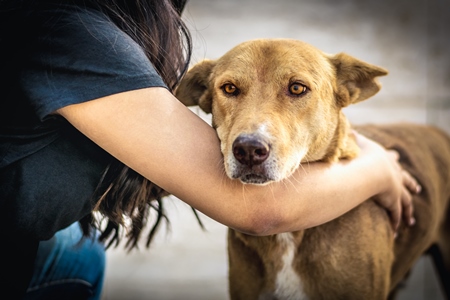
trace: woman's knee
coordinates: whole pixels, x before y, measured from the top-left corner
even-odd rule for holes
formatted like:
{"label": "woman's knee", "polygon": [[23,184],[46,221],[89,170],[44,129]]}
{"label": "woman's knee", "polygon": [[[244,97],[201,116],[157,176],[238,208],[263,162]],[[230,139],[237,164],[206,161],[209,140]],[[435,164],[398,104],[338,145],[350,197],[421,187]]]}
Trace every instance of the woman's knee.
{"label": "woman's knee", "polygon": [[79,288],[78,292],[91,295],[85,299],[99,299],[103,285],[106,260],[105,246],[98,241],[96,232],[90,237],[84,237],[78,223],[75,223],[63,230],[57,232],[51,240],[45,241],[40,244],[37,256],[35,270],[29,289],[30,296],[33,294],[51,293],[52,296],[67,296],[65,295],[58,295],[64,290],[70,290]]}

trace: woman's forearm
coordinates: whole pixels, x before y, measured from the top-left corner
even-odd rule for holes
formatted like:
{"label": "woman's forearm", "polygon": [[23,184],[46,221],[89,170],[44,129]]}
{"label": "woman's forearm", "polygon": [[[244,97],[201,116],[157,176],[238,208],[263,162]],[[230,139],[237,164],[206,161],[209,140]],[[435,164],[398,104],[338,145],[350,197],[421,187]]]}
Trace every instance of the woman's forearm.
{"label": "woman's forearm", "polygon": [[165,88],[149,88],[114,95],[80,104],[69,106],[57,111],[77,128],[100,146],[127,165],[153,182],[213,219],[225,225],[246,233],[261,235],[297,230],[321,224],[341,215],[371,196],[380,193],[389,186],[383,178],[383,166],[377,166],[368,155],[355,160],[333,164],[318,163],[301,166],[294,175],[286,180],[263,186],[245,185],[235,180],[231,180],[225,175],[219,141],[214,130],[200,118],[175,99]]}
{"label": "woman's forearm", "polygon": [[282,184],[278,184],[273,187],[274,193],[279,194],[285,203],[280,203],[280,211],[279,222],[268,228],[268,232],[273,233],[280,231],[290,231],[320,225],[344,214],[367,199],[380,193],[390,185],[384,173],[386,167],[381,165],[369,155],[365,155],[353,160],[347,160],[336,163],[315,163],[301,167],[288,179],[284,182],[285,188]]}

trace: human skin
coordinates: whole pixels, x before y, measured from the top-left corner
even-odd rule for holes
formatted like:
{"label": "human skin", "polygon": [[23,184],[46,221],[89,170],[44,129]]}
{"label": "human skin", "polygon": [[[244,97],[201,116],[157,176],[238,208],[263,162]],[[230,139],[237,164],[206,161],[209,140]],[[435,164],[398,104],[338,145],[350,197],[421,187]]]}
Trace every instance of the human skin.
{"label": "human skin", "polygon": [[411,176],[399,167],[397,154],[385,150],[378,144],[357,134],[361,153],[356,159],[334,163],[313,163],[299,167],[288,179],[266,185],[247,185],[227,177],[224,171],[219,141],[213,128],[181,103],[165,88],[154,87],[125,92],[61,108],[55,112],[65,118],[76,128],[123,163],[191,206],[215,220],[238,231],[253,235],[267,235],[304,229],[319,225],[338,217],[372,196],[376,196],[376,201],[388,211],[395,231],[402,218],[410,226],[414,223],[410,192],[418,192],[421,188]]}

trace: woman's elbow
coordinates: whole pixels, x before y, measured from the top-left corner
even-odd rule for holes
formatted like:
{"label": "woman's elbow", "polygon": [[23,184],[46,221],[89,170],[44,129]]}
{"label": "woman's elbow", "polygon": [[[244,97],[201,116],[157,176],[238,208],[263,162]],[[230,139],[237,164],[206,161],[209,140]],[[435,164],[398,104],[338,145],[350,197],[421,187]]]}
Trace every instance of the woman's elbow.
{"label": "woman's elbow", "polygon": [[247,213],[241,217],[236,227],[232,228],[236,230],[249,235],[258,236],[266,236],[286,232],[302,230],[314,225],[314,220],[310,213],[300,207],[293,208],[282,204],[278,201],[274,201],[271,199],[269,200],[259,202],[258,206],[247,210]]}
{"label": "woman's elbow", "polygon": [[263,209],[259,208],[251,211],[252,212],[247,213],[245,217],[241,218],[238,223],[233,229],[242,233],[254,236],[266,236],[276,234],[282,232],[286,226],[286,222],[288,222],[283,214],[280,214],[279,211],[271,209]]}

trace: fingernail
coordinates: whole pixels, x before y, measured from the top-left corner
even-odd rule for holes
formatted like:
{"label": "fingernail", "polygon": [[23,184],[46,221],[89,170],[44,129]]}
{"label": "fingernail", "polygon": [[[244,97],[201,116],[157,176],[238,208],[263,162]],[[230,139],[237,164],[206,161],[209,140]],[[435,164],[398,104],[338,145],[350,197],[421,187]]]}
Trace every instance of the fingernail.
{"label": "fingernail", "polygon": [[397,239],[398,235],[398,233],[396,231],[394,234],[394,239]]}
{"label": "fingernail", "polygon": [[411,226],[415,225],[416,221],[415,218],[411,218],[409,224]]}
{"label": "fingernail", "polygon": [[420,185],[417,185],[416,188],[416,193],[420,193],[422,188]]}

